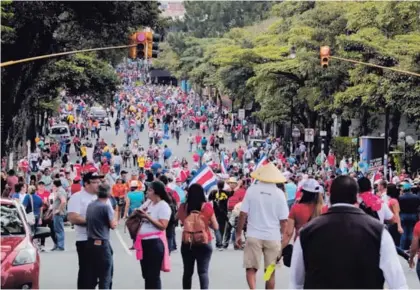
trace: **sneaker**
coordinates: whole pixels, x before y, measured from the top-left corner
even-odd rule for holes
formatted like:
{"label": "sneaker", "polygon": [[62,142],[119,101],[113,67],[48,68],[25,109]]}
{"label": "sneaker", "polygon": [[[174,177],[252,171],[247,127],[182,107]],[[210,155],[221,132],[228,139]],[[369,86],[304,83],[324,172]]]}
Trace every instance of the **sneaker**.
{"label": "sneaker", "polygon": [[39,248],[40,253],[41,252],[45,252],[45,246],[40,245]]}
{"label": "sneaker", "polygon": [[50,248],[51,253],[53,251],[55,251],[59,248],[55,246],[51,249]]}
{"label": "sneaker", "polygon": [[63,248],[57,248],[56,251],[65,251],[65,249]]}
{"label": "sneaker", "polygon": [[223,251],[225,249],[223,247],[219,247],[218,249],[219,251]]}

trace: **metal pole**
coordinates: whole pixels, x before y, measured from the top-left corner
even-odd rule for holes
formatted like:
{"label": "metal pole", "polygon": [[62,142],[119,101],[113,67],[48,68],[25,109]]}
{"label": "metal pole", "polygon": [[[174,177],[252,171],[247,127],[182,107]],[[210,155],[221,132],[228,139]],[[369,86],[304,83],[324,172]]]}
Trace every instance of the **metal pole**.
{"label": "metal pole", "polygon": [[385,124],[384,151],[383,163],[384,165],[384,175],[385,179],[388,179],[387,175],[388,167],[388,158],[389,148],[388,144],[389,128],[389,114],[390,114],[388,105],[385,108]]}
{"label": "metal pole", "polygon": [[293,151],[293,135],[292,137],[293,131],[293,116],[294,112],[293,107],[293,96],[291,96],[291,108],[290,125],[290,129],[291,127],[290,134],[290,155],[292,155]]}

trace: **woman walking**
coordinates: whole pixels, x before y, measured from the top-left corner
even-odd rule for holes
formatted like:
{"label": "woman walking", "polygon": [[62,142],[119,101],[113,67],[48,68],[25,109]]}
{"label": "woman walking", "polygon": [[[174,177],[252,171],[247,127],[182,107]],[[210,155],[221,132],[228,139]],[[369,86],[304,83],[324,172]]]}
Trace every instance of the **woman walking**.
{"label": "woman walking", "polygon": [[169,260],[169,251],[165,232],[171,215],[170,200],[166,191],[163,183],[159,181],[152,181],[147,190],[147,200],[140,208],[136,210],[143,219],[136,239],[135,246],[137,257],[140,261],[143,277],[145,281],[145,289],[162,289],[160,274],[161,269],[168,273],[170,269]]}
{"label": "woman walking", "polygon": [[194,242],[194,238],[188,238],[188,231],[187,227],[184,227],[183,239],[181,248],[181,252],[184,266],[183,281],[183,289],[191,289],[195,263],[197,260],[197,271],[199,276],[200,286],[201,289],[209,289],[209,280],[208,271],[213,249],[211,243],[212,236],[211,235],[210,226],[213,230],[217,231],[219,227],[213,208],[206,200],[203,187],[198,184],[193,184],[189,187],[187,197],[185,203],[181,205],[178,211],[178,217],[182,223],[189,222],[191,216],[194,220],[194,214],[198,216],[204,223],[203,235],[207,235],[200,238],[200,242],[198,241]]}

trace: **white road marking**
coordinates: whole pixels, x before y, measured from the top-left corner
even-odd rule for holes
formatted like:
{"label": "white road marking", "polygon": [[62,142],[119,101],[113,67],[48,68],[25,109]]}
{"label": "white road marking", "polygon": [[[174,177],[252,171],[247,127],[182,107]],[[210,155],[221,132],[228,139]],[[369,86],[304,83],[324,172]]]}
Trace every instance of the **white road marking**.
{"label": "white road marking", "polygon": [[129,256],[132,256],[133,255],[131,251],[130,252],[129,247],[123,239],[118,229],[116,227],[115,231],[116,235],[125,251]]}

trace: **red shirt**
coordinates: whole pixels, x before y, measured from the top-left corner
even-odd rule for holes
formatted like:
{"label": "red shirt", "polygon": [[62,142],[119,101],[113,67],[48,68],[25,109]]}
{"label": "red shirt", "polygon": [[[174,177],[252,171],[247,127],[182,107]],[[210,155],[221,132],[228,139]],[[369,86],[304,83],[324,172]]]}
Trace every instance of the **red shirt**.
{"label": "red shirt", "polygon": [[[413,232],[413,236],[419,238],[420,238],[420,221],[418,221],[415,225]],[[420,256],[420,251],[419,249],[418,255]]]}
{"label": "red shirt", "polygon": [[76,164],[73,166],[76,171],[77,175],[77,176],[81,176],[82,170],[82,166],[80,164]]}
{"label": "red shirt", "polygon": [[101,167],[101,171],[103,174],[107,174],[110,170],[110,167],[108,163],[104,163]]}
{"label": "red shirt", "polygon": [[180,198],[177,192],[173,190],[168,187],[166,187],[166,192],[167,190],[168,194],[170,194],[176,202],[178,205],[180,202]]}
{"label": "red shirt", "polygon": [[243,188],[239,188],[239,189],[235,191],[233,195],[228,199],[228,210],[231,211],[235,206],[237,204],[244,199],[246,192],[247,191]]}
{"label": "red shirt", "polygon": [[82,187],[80,183],[73,183],[71,186],[71,194],[73,194],[77,192],[81,191]]}
{"label": "red shirt", "polygon": [[43,201],[44,202],[48,202],[49,196],[50,196],[50,192],[46,190],[45,191],[41,193],[38,190],[37,195],[40,196]]}
{"label": "red shirt", "polygon": [[297,203],[292,206],[290,211],[289,214],[289,218],[294,220],[295,224],[295,228],[296,232],[295,239],[299,236],[299,231],[303,225],[304,225],[308,222],[312,215],[314,209],[313,205],[300,203]]}
{"label": "red shirt", "polygon": [[238,153],[238,157],[241,161],[242,160],[244,155],[244,151],[242,148],[238,150],[237,155]]}
{"label": "red shirt", "polygon": [[200,144],[201,140],[201,136],[198,136],[198,134],[195,138],[196,144]]}
{"label": "red shirt", "polygon": [[[210,224],[210,220],[214,213],[214,210],[211,204],[209,203],[205,203],[202,208],[201,211],[202,214],[206,221],[208,221],[209,226]],[[186,219],[187,215],[186,208],[186,204],[184,203],[179,207],[178,212],[178,217],[182,224],[185,219]],[[210,242],[212,239],[212,235],[210,229],[208,232],[208,238]]]}

